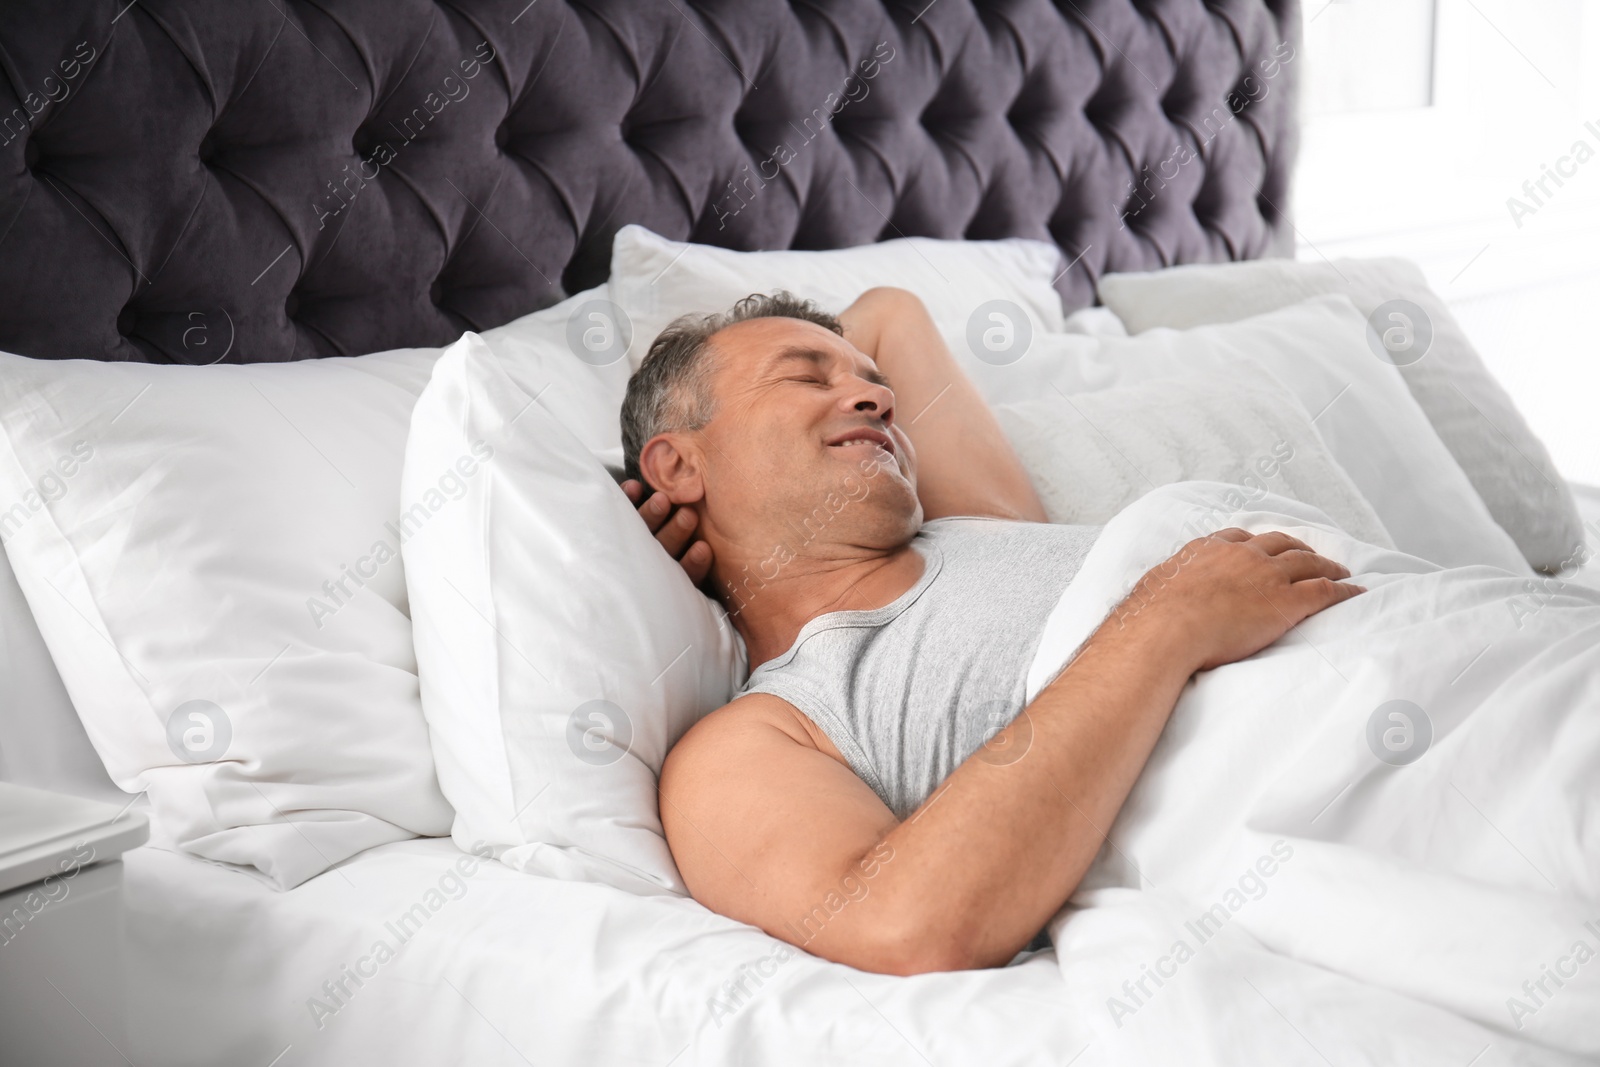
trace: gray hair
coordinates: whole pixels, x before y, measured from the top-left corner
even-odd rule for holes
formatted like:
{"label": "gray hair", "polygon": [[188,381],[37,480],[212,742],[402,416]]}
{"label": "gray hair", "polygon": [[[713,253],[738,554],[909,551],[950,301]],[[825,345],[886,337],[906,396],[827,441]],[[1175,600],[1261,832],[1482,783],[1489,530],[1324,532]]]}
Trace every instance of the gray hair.
{"label": "gray hair", "polygon": [[626,477],[644,481],[638,464],[643,445],[660,433],[701,429],[715,414],[710,382],[713,368],[711,336],[726,327],[755,318],[784,317],[815,323],[843,337],[843,328],[838,319],[811,302],[780,289],[771,294],[752,294],[736,302],[729,310],[716,313],[683,315],[673,321],[656,337],[638,370],[631,377],[620,413]]}

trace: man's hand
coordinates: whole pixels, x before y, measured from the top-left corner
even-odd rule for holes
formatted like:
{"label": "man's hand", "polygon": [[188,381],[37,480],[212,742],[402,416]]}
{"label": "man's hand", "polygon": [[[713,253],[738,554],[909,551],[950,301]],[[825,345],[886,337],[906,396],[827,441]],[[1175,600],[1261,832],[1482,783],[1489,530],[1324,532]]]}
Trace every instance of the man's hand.
{"label": "man's hand", "polygon": [[658,541],[671,557],[679,562],[694,585],[699,586],[706,578],[711,568],[712,553],[708,543],[694,537],[698,515],[690,508],[674,508],[664,493],[654,492],[645,499],[645,487],[639,480],[629,479],[620,485],[628,499],[638,507],[638,513]]}
{"label": "man's hand", "polygon": [[1279,530],[1255,535],[1239,528],[1227,528],[1188,543],[1168,560],[1149,571],[1112,615],[1119,627],[1148,626],[1166,631],[1170,647],[1183,650],[1196,670],[1210,669],[1245,658],[1274,642],[1305,618],[1366,591],[1363,587],[1340,583],[1351,574],[1344,566],[1315,552],[1307,544]]}

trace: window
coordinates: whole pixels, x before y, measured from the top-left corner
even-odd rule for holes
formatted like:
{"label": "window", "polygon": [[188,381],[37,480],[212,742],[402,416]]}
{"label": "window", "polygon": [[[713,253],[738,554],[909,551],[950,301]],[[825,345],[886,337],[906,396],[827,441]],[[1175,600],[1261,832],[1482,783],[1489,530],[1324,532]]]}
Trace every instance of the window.
{"label": "window", "polygon": [[1305,25],[1300,55],[1302,139],[1292,204],[1299,259],[1397,255],[1417,261],[1569,478],[1600,485],[1600,463],[1589,409],[1600,392],[1600,362],[1593,360],[1592,294],[1600,289],[1600,0],[1303,0]]}
{"label": "window", "polygon": [[1314,60],[1306,66],[1307,116],[1429,107],[1434,103],[1435,0],[1310,0],[1306,7],[1305,52]]}

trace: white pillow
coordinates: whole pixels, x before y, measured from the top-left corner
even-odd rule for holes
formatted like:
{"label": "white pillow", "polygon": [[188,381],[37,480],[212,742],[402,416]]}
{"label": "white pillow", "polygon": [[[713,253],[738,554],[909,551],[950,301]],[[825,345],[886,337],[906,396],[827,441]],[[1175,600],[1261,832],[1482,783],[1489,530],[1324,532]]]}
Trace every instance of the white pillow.
{"label": "white pillow", "polygon": [[1180,331],[1158,328],[1128,338],[1046,335],[1037,343],[1039,360],[1053,369],[1047,385],[1069,395],[1171,378],[1230,383],[1253,380],[1264,368],[1300,401],[1333,457],[1366,499],[1399,549],[1443,566],[1487,564],[1518,574],[1530,573],[1512,540],[1494,521],[1458,465],[1435,434],[1394,367],[1373,358],[1365,343],[1366,320],[1344,296],[1326,296],[1238,322]]}
{"label": "white pillow", "polygon": [[[131,793],[149,789],[157,840],[214,860],[255,867],[279,887],[291,887],[367,847],[420,834],[447,834],[453,816],[436,783],[417,683],[398,542],[412,527],[399,516],[399,482],[410,413],[441,350],[415,350],[279,364],[196,366],[33,360],[0,353],[0,533],[17,578],[76,710],[114,783]],[[627,369],[573,358],[547,398],[592,446],[620,446],[616,417]],[[492,332],[512,368],[528,365],[530,348],[566,344],[568,320],[587,294]]]}
{"label": "white pillow", "polygon": [[487,841],[501,860],[514,868],[567,879],[598,881],[641,893],[685,892],[658,821],[655,781],[669,748],[702,714],[728,701],[746,676],[744,649],[721,607],[697,591],[676,562],[661,550],[607,470],[553,412],[559,409],[511,380],[480,338],[470,333],[445,352],[415,410],[406,455],[401,507],[429,506],[441,470],[477,468],[461,499],[435,509],[426,527],[404,547],[423,697],[442,789],[456,808],[456,842]]}
{"label": "white pillow", "polygon": [[369,846],[447,829],[450,813],[434,781],[418,699],[400,569],[374,550],[396,510],[395,456],[403,446],[404,419],[435,357],[412,349],[373,357],[252,366],[192,366],[36,360],[0,355],[0,500],[13,500],[6,551],[81,720],[114,782],[129,793],[148,789],[160,838],[210,859],[256,867],[280,887],[290,887]]}
{"label": "white pillow", "polygon": [[[614,298],[632,321],[629,361],[637,368],[656,336],[671,320],[684,313],[721,311],[748,294],[783,289],[812,300],[837,315],[867,289],[877,286],[897,286],[918,294],[979,389],[997,371],[1007,382],[1016,379],[1016,369],[996,364],[1022,359],[1040,333],[1061,331],[1065,324],[1060,299],[1052,284],[1062,267],[1057,246],[1034,240],[962,241],[908,238],[828,251],[741,252],[668,240],[636,224],[620,229],[613,244],[611,285]],[[1000,351],[973,354],[972,340]]]}
{"label": "white pillow", "polygon": [[1240,508],[1269,490],[1318,507],[1338,525],[1362,541],[1392,549],[1394,545],[1378,517],[1331,455],[1298,399],[1264,371],[1254,380],[1243,379],[1230,383],[1167,379],[1069,397],[1055,393],[1037,400],[998,406],[995,414],[1023,462],[1052,522],[1101,525],[1154,487],[1189,479],[1238,484]]}
{"label": "white pillow", "polygon": [[128,799],[111,780],[74,709],[4,552],[0,552],[0,780],[121,805]]}
{"label": "white pillow", "polygon": [[1395,364],[1431,424],[1487,506],[1492,518],[1511,535],[1528,564],[1553,573],[1583,542],[1580,519],[1570,489],[1556,471],[1545,448],[1482,361],[1456,320],[1430,288],[1417,265],[1403,259],[1343,259],[1331,262],[1260,261],[1179,267],[1152,273],[1107,275],[1099,281],[1099,295],[1136,333],[1159,326],[1182,328],[1229,322],[1281,308],[1316,295],[1343,293],[1376,328],[1368,330],[1370,358]]}
{"label": "white pillow", "polygon": [[[616,340],[615,320],[620,316],[607,282],[557,304],[481,334],[482,339],[508,373],[523,388],[537,394],[548,387],[541,400],[559,413],[562,424],[596,455],[611,458],[620,466],[622,455],[620,411],[631,370],[625,359],[626,346]],[[397,474],[404,462],[399,452],[393,458]],[[436,357],[445,350],[433,349]]]}

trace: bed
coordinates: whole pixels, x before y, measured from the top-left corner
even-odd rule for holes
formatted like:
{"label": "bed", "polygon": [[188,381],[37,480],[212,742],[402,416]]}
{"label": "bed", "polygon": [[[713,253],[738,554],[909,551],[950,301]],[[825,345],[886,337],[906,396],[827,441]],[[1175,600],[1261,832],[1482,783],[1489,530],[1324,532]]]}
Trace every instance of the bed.
{"label": "bed", "polygon": [[[865,3],[386,2],[274,3],[215,9],[185,0],[14,8],[0,28],[8,74],[4,149],[14,166],[0,184],[0,348],[34,358],[160,364],[273,363],[446,345],[467,330],[489,332],[605,281],[617,231],[636,223],[671,238],[742,250],[846,248],[901,237],[1042,240],[1062,251],[1054,286],[1065,312],[1090,307],[1103,275],[1293,254],[1288,191],[1296,144],[1293,52],[1301,15],[1295,0],[1127,0]],[[1132,1063],[1107,1033],[1107,990],[1120,986],[1126,961],[1087,954],[1069,982],[1053,949],[1025,953],[1005,969],[898,979],[830,965],[677,896],[532,875],[474,857],[448,838],[407,835],[342,859],[287,891],[248,871],[154,844],[127,855],[123,871],[127,1013],[119,1049],[131,1062],[174,1064],[418,1063]],[[1137,1054],[1147,1063],[1335,1062],[1581,1062],[1505,1033],[1440,1021],[1437,1008],[1306,964],[1284,964],[1264,990],[1236,988],[1191,1005]],[[9,567],[0,565],[8,692],[0,767],[6,779],[125,802],[96,757]],[[835,113],[829,134],[759,187],[749,169],[888,43],[899,66]],[[1208,146],[1150,196],[1149,169],[1168,159],[1175,137]],[[1576,487],[1586,523],[1600,531],[1600,490]],[[1243,87],[1276,56],[1271,93]],[[1571,580],[1600,588],[1600,565],[1588,558]],[[1237,118],[1208,135],[1219,106]]]}

